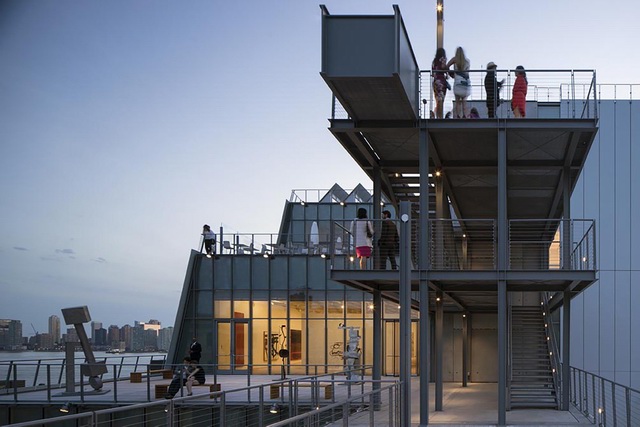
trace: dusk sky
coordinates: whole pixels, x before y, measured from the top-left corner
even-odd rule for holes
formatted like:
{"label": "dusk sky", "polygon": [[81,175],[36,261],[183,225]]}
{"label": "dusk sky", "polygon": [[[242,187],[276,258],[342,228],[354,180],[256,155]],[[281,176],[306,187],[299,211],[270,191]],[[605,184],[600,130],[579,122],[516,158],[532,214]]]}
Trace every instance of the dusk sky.
{"label": "dusk sky", "polygon": [[[229,232],[277,232],[284,203],[293,189],[329,189],[335,182],[348,190],[361,182],[367,189],[373,186],[327,130],[331,106],[331,93],[320,76],[321,16],[320,3],[306,0],[167,1],[163,0],[0,0],[0,318],[21,319],[25,337],[32,334],[30,322],[41,332],[47,331],[47,317],[65,307],[88,305],[93,319],[107,325],[159,319],[164,326],[173,326],[190,250],[198,246],[202,224],[209,223],[216,232],[221,225]],[[445,0],[445,48],[451,57],[457,45],[465,48],[473,69],[483,69],[490,60],[506,70],[522,63],[527,69],[596,69],[599,83],[640,83],[640,70],[634,44],[640,37],[637,21],[640,7],[636,1],[542,0],[531,2],[498,0],[472,1]],[[428,70],[435,50],[435,1],[398,1],[420,68]],[[373,0],[329,0],[325,2],[331,14],[393,14],[392,2]]]}

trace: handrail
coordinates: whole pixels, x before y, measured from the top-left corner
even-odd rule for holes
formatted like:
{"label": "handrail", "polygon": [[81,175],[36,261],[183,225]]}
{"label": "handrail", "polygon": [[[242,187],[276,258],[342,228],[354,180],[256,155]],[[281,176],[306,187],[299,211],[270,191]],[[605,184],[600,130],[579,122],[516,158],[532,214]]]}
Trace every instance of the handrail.
{"label": "handrail", "polygon": [[[350,414],[348,410],[344,410],[347,405],[354,402],[361,401],[366,397],[377,395],[382,396],[382,392],[387,391],[395,391],[398,395],[402,382],[398,381],[393,384],[366,392],[356,396],[352,396],[343,401],[334,403],[323,407],[320,407],[312,411],[270,424],[266,427],[282,427],[290,425],[299,421],[307,420],[325,412],[340,408],[343,408],[342,415],[348,418]],[[397,425],[392,420],[396,420],[393,416],[393,411],[390,411],[389,418],[389,426]],[[373,411],[375,407],[373,403],[374,399],[370,399],[369,411]],[[395,406],[399,407],[400,403],[398,400]]]}
{"label": "handrail", "polygon": [[570,399],[574,406],[596,425],[603,426],[613,426],[620,425],[631,426],[640,425],[640,418],[638,414],[638,402],[640,402],[640,390],[635,389],[609,380],[603,377],[575,367],[570,367],[571,374]]}
{"label": "handrail", "polygon": [[545,332],[547,339],[548,349],[551,357],[550,358],[552,369],[552,373],[556,395],[557,399],[561,394],[563,385],[562,382],[562,377],[559,372],[561,367],[559,348],[559,342],[555,332],[552,318],[549,307],[549,292],[541,292],[542,296],[543,315],[545,319]]}

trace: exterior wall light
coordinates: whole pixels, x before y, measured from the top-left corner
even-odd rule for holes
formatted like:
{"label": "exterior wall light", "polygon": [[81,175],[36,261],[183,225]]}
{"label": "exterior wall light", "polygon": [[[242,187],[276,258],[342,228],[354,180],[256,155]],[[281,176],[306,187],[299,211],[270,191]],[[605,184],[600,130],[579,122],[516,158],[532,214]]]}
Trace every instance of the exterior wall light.
{"label": "exterior wall light", "polygon": [[437,177],[440,177],[441,176],[441,172],[442,171],[438,170],[435,172],[435,176]]}
{"label": "exterior wall light", "polygon": [[279,405],[276,403],[274,403],[270,408],[269,412],[273,414],[275,414],[279,413],[280,409]]}

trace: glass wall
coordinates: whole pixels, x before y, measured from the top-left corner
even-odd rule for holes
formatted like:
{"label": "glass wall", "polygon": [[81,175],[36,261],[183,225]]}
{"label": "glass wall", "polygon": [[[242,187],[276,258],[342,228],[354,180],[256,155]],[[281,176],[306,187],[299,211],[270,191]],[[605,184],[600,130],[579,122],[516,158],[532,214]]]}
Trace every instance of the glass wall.
{"label": "glass wall", "polygon": [[[203,345],[202,363],[209,365],[212,371],[216,364],[220,373],[244,372],[249,368],[253,374],[279,375],[284,364],[289,374],[311,374],[341,371],[345,365],[343,355],[348,337],[346,328],[356,327],[360,338],[361,357],[357,364],[368,365],[373,364],[373,300],[371,294],[353,289],[329,279],[329,261],[317,256],[278,256],[272,259],[256,256],[223,255],[210,259],[196,253],[193,283],[189,287],[185,312],[181,328],[180,341],[189,342],[191,336],[197,336]],[[398,307],[396,303],[384,302],[383,318],[398,319]],[[184,333],[188,333],[189,339],[184,338]],[[225,282],[219,286],[218,279]]]}

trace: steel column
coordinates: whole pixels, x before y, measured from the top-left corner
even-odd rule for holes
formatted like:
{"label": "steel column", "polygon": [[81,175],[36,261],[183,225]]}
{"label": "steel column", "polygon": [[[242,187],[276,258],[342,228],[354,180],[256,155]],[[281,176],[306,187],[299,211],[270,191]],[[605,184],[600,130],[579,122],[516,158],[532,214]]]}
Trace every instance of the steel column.
{"label": "steel column", "polygon": [[498,255],[498,272],[499,278],[497,286],[498,312],[498,426],[506,425],[506,392],[508,384],[506,380],[507,360],[507,335],[508,331],[507,318],[507,284],[505,278],[505,273],[508,267],[508,254],[507,250],[508,240],[507,197],[507,152],[506,129],[501,127],[498,131],[498,210],[497,229],[498,243],[497,247]]}
{"label": "steel column", "polygon": [[435,348],[436,352],[435,356],[436,360],[435,397],[435,411],[443,411],[443,376],[442,372],[443,366],[443,291],[436,291],[435,318]]}
{"label": "steel column", "polygon": [[429,248],[429,199],[430,195],[429,174],[429,137],[426,128],[421,127],[419,137],[419,175],[420,192],[419,207],[420,212],[419,223],[419,291],[420,299],[419,303],[420,317],[419,361],[420,383],[420,402],[425,402],[420,407],[420,426],[427,426],[429,421],[429,394],[430,360],[430,331],[428,271],[430,267],[429,262],[430,257]]}
{"label": "steel column", "polygon": [[411,374],[410,370],[411,340],[411,210],[409,201],[401,201],[400,206],[400,281],[399,285],[400,315],[400,380],[402,384],[401,421],[402,426],[410,426],[411,418]]}
{"label": "steel column", "polygon": [[[373,304],[374,308],[373,317],[373,365],[372,378],[374,381],[373,386],[373,390],[379,390],[382,385],[378,382],[374,382],[381,379],[382,347],[382,337],[383,333],[382,328],[382,298],[381,293],[378,289],[373,292]],[[375,394],[376,404],[380,402],[380,394]]]}
{"label": "steel column", "polygon": [[469,314],[464,312],[462,319],[462,386],[467,388],[467,384],[468,378],[467,379],[468,368],[468,343],[469,335],[468,320]]}
{"label": "steel column", "polygon": [[570,291],[564,291],[563,296],[563,317],[562,352],[562,375],[561,404],[561,410],[568,411],[569,407],[570,389],[569,385],[570,379],[570,317],[571,295]]}

